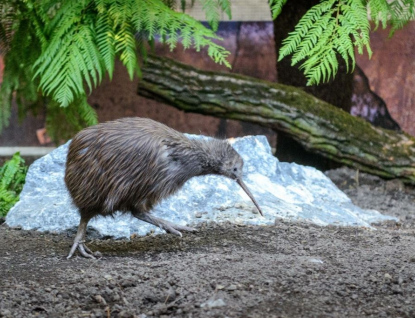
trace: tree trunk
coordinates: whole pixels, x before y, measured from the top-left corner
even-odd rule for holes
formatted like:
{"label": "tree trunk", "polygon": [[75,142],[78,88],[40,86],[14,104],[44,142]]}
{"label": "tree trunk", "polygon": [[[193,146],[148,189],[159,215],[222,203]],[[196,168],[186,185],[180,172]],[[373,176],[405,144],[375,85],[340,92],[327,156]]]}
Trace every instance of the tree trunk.
{"label": "tree trunk", "polygon": [[138,93],[143,96],[159,100],[182,110],[255,123],[270,128],[280,130],[292,137],[307,149],[343,164],[387,178],[398,178],[406,182],[415,184],[415,138],[405,134],[374,127],[361,118],[354,117],[340,109],[316,98],[297,88],[234,74],[203,71],[163,58],[149,57],[143,71],[143,76],[139,86]]}

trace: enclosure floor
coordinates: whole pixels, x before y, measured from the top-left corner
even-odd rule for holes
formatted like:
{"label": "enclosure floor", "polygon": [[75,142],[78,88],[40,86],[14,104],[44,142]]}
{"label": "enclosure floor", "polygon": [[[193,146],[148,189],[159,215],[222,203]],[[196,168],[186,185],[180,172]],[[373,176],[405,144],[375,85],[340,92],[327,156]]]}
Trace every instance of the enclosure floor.
{"label": "enclosure floor", "polygon": [[73,259],[65,260],[74,236],[8,228],[4,223],[0,227],[0,317],[164,317],[284,317],[415,317],[415,190],[411,187],[402,188],[399,183],[383,181],[366,175],[360,176],[359,184],[353,182],[354,175],[351,170],[348,177],[336,172],[330,172],[330,176],[352,199],[359,207],[376,209],[383,213],[399,217],[402,221],[376,225],[376,230],[371,229],[331,226],[327,227],[277,220],[275,226],[260,227],[225,224],[217,225],[202,225],[197,233],[185,233],[182,238],[171,235],[134,237],[130,240],[93,240],[86,243],[92,250],[101,252],[103,257],[97,260],[84,259],[76,255]]}

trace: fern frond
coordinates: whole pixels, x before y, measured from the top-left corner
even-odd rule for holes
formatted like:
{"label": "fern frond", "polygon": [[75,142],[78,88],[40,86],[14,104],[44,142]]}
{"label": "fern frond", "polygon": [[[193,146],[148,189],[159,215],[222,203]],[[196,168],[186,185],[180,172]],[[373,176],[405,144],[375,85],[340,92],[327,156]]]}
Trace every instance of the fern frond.
{"label": "fern frond", "polygon": [[128,22],[124,22],[120,29],[119,33],[115,35],[115,53],[120,55],[120,59],[127,69],[129,75],[131,80],[133,79],[135,75],[140,76],[140,71],[138,63],[137,50],[136,42],[133,30]]}
{"label": "fern frond", "polygon": [[213,31],[217,31],[221,14],[221,12],[225,12],[230,20],[231,18],[231,4],[229,0],[200,0],[201,4],[202,2],[202,7],[205,12],[206,19],[211,27]]}
{"label": "fern frond", "polygon": [[325,14],[313,24],[310,28],[305,34],[302,40],[297,47],[295,53],[292,58],[292,64],[294,65],[308,56],[313,54],[313,51],[318,51],[330,41],[335,24],[335,19],[329,14]]}
{"label": "fern frond", "polygon": [[392,36],[397,30],[402,28],[410,21],[415,19],[415,1],[411,0],[395,0],[390,3],[391,20],[390,21],[391,26],[392,26],[390,31],[389,36]]}
{"label": "fern frond", "polygon": [[[82,95],[67,107],[62,107],[56,102],[51,102],[48,106],[48,110],[46,116],[46,128],[50,136],[54,142],[58,143],[72,138],[74,134],[85,127],[97,124],[98,122],[96,111],[88,104],[86,95]],[[59,126],[55,125],[59,122]]]}
{"label": "fern frond", "polygon": [[19,198],[14,192],[5,190],[6,189],[0,189],[0,217],[5,217],[10,209],[11,209],[18,200]]}
{"label": "fern frond", "polygon": [[98,19],[96,25],[96,36],[97,48],[101,54],[103,63],[109,75],[110,79],[112,79],[114,69],[115,53],[115,37],[113,20],[106,14],[105,10],[103,10]]}
{"label": "fern frond", "polygon": [[215,0],[200,0],[201,4],[202,2],[202,7],[205,12],[206,16],[206,19],[211,27],[214,31],[217,31],[219,23],[220,17],[219,3]]}
{"label": "fern frond", "polygon": [[[325,16],[330,18],[333,12],[333,6],[336,0],[327,0],[329,1],[324,1],[308,10],[304,16],[300,20],[296,26],[294,31],[289,33],[289,36],[283,41],[282,46],[279,53],[279,61],[285,57],[297,51],[301,43],[306,35],[313,36],[309,34],[312,27],[317,22]],[[320,28],[314,28],[314,31],[318,31]]]}
{"label": "fern frond", "polygon": [[6,161],[2,167],[0,167],[0,216],[5,216],[12,206],[17,202],[19,198],[19,194],[22,189],[24,184],[27,171],[27,167],[25,166],[25,162],[18,152],[15,153],[11,159]]}
{"label": "fern frond", "polygon": [[229,20],[233,19],[232,18],[231,7],[231,2],[228,0],[217,0],[219,4],[219,6],[223,12],[227,15]]}
{"label": "fern frond", "polygon": [[13,179],[15,175],[19,170],[18,168],[19,164],[19,155],[18,153],[13,156],[13,158],[8,161],[0,170],[0,187],[5,189],[10,187],[12,183]]}
{"label": "fern frond", "polygon": [[[49,100],[48,111],[48,121],[49,131],[53,131],[51,118],[57,119],[66,116],[72,128],[78,129],[87,124],[96,123],[96,114],[86,102],[87,90],[91,91],[100,83],[107,72],[111,79],[114,69],[114,60],[118,57],[126,67],[131,78],[140,74],[138,58],[146,55],[145,42],[150,42],[160,36],[173,50],[181,39],[185,48],[193,46],[198,50],[202,47],[208,47],[208,53],[215,61],[230,67],[227,57],[230,53],[214,41],[221,40],[212,30],[185,14],[171,10],[174,5],[173,0],[90,0],[68,1],[44,0],[37,1],[31,0],[9,2],[5,0],[0,0],[0,47],[10,48],[5,56],[6,65],[3,83],[0,89],[0,129],[8,123],[12,98],[15,91],[19,106],[19,114],[29,107],[37,107],[47,96]],[[216,29],[221,10],[231,16],[229,0],[203,0],[206,5],[207,16]],[[65,107],[60,110],[57,105]]]}
{"label": "fern frond", "polygon": [[19,113],[24,109],[35,104],[38,100],[37,87],[38,82],[32,80],[33,74],[31,67],[39,54],[41,50],[41,45],[36,35],[36,30],[33,26],[33,19],[38,17],[36,11],[25,11],[25,6],[19,6],[13,9],[16,14],[13,17],[14,21],[1,21],[0,24],[5,23],[10,23],[13,25],[11,29],[12,34],[8,35],[8,46],[5,52],[4,59],[5,65],[2,84],[0,88],[0,130],[8,124],[11,112],[11,103],[14,95],[15,96],[19,107]]}
{"label": "fern frond", "polygon": [[17,9],[8,2],[0,2],[0,51],[3,55],[9,50],[10,46],[13,36],[13,32],[15,27],[18,22],[16,20]]}
{"label": "fern frond", "polygon": [[314,6],[301,18],[295,28],[283,42],[280,52],[279,61],[288,55],[292,54],[292,65],[302,62],[300,67],[303,71],[308,80],[307,85],[319,84],[321,80],[325,82],[329,80],[337,73],[338,67],[338,58],[342,58],[345,62],[348,70],[354,68],[355,63],[354,48],[357,48],[359,53],[363,53],[363,49],[366,48],[370,57],[371,53],[369,42],[369,36],[370,26],[367,17],[367,8],[358,0],[336,1],[338,0],[325,0]]}
{"label": "fern frond", "polygon": [[[344,33],[348,33],[353,36],[354,42],[355,47],[357,47],[359,54],[363,54],[363,49],[366,48],[370,58],[371,57],[370,40],[369,31],[370,33],[370,26],[369,21],[367,18],[367,9],[360,1],[350,0],[347,2],[348,6],[343,6],[341,11],[343,16],[346,18],[342,20],[342,25],[344,28]],[[349,27],[344,27],[346,26],[351,26]]]}
{"label": "fern frond", "polygon": [[[154,39],[156,35],[161,36],[173,50],[182,36],[186,48],[192,44],[198,49],[203,46],[208,46],[210,54],[215,61],[230,66],[226,59],[229,52],[214,42],[218,38],[213,31],[207,28],[187,15],[173,11],[160,0],[128,0],[123,1],[85,0],[74,2],[64,2],[45,29],[45,33],[49,38],[49,42],[34,65],[36,79],[39,79],[39,86],[42,91],[65,108],[77,98],[85,93],[84,83],[91,90],[100,83],[106,71],[112,77],[115,56],[118,56],[127,69],[131,79],[141,74],[138,62],[136,33],[146,34],[148,40]],[[220,19],[216,13],[221,9],[230,10],[229,0],[206,0],[213,23]],[[140,48],[145,47],[140,44]]]}
{"label": "fern frond", "polygon": [[271,11],[272,19],[274,20],[278,17],[282,10],[282,8],[287,1],[288,0],[269,0],[269,3]]}
{"label": "fern frond", "polygon": [[375,28],[377,29],[379,25],[380,21],[382,23],[382,27],[385,28],[387,24],[387,22],[389,18],[390,10],[388,2],[385,0],[370,0],[372,1],[368,1],[369,10],[370,12],[371,18],[375,23]]}

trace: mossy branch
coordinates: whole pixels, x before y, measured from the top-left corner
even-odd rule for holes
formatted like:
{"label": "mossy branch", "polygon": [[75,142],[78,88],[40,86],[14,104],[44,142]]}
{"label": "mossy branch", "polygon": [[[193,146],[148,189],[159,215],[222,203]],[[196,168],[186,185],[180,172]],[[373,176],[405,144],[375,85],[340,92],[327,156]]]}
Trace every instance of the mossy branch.
{"label": "mossy branch", "polygon": [[361,118],[354,117],[338,108],[320,100],[297,88],[234,74],[202,71],[168,59],[149,57],[143,72],[143,78],[139,85],[138,91],[140,95],[159,100],[182,110],[231,119],[247,121],[287,133],[307,149],[346,165],[387,178],[399,178],[406,182],[415,184],[415,138],[405,134],[374,127]]}

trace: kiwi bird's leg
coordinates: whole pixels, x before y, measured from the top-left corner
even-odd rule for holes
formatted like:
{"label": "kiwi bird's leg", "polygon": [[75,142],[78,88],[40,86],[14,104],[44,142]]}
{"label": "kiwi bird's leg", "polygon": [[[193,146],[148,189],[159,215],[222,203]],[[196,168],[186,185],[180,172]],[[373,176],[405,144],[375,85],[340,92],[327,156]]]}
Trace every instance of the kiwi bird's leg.
{"label": "kiwi bird's leg", "polygon": [[148,213],[140,212],[136,212],[137,211],[133,212],[133,214],[136,218],[156,226],[168,232],[179,236],[183,236],[182,235],[180,231],[198,231],[194,228],[193,228],[185,226],[177,225],[162,219],[155,217]]}
{"label": "kiwi bird's leg", "polygon": [[77,233],[75,237],[74,242],[70,251],[66,259],[70,259],[73,255],[76,249],[78,249],[81,255],[87,258],[91,258],[95,259],[90,249],[84,245],[84,241],[86,234],[86,230],[88,222],[89,222],[90,218],[85,218],[81,216],[81,218]]}

